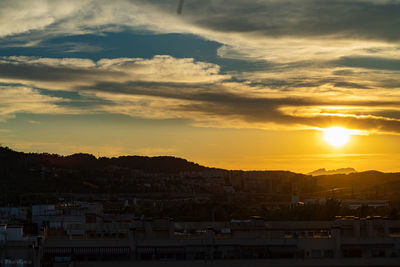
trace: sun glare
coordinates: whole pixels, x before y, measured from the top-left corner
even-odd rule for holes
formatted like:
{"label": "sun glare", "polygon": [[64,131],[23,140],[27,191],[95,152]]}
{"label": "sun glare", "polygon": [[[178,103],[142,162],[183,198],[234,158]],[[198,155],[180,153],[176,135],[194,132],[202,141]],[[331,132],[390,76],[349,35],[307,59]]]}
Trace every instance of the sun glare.
{"label": "sun glare", "polygon": [[341,127],[331,127],[324,130],[323,139],[329,144],[335,147],[341,147],[347,143],[348,143],[352,134],[352,131]]}

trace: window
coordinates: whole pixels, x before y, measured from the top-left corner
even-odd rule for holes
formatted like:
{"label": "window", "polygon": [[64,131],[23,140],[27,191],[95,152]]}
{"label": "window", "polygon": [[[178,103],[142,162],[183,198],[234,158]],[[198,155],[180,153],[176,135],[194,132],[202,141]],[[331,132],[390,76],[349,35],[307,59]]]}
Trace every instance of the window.
{"label": "window", "polygon": [[311,256],[313,257],[311,258],[321,258],[322,254],[321,250],[312,250]]}
{"label": "window", "polygon": [[334,251],[332,250],[324,250],[323,256],[325,257],[323,258],[333,258],[334,256]]}

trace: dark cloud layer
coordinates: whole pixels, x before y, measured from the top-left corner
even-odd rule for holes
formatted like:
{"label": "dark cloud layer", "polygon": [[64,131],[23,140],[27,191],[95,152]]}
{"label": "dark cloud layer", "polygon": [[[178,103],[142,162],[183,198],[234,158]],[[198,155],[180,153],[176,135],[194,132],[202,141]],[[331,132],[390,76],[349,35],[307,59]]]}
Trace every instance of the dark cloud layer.
{"label": "dark cloud layer", "polygon": [[[100,77],[106,74],[110,75],[110,71],[92,70],[85,68],[84,72],[81,68],[75,68],[59,66],[51,66],[40,64],[26,64],[24,63],[20,64],[0,63],[0,77],[6,79],[15,79],[37,81],[65,82],[76,80],[95,79],[93,78]],[[118,76],[118,73],[112,73],[112,75]]]}
{"label": "dark cloud layer", "polygon": [[[396,99],[355,100],[332,97],[320,97],[308,94],[295,96],[283,90],[281,97],[258,92],[244,83],[236,81],[229,81],[214,78],[219,77],[214,65],[209,65],[188,60],[176,60],[170,57],[156,57],[152,59],[146,60],[117,59],[95,62],[75,59],[63,60],[28,58],[4,58],[0,63],[0,81],[10,79],[14,82],[37,87],[45,86],[46,90],[55,90],[60,87],[79,94],[102,99],[97,106],[93,105],[91,108],[100,110],[106,106],[107,110],[112,110],[125,113],[132,116],[141,116],[164,109],[175,116],[198,120],[195,114],[200,114],[203,121],[209,117],[216,118],[222,122],[240,121],[248,125],[255,124],[274,124],[288,126],[325,127],[334,124],[338,124],[354,128],[400,133],[400,120],[390,116],[400,110],[400,102]],[[362,87],[355,83],[339,81],[331,78],[325,80],[320,84],[307,84],[302,86],[317,87],[329,82],[338,87],[357,88]],[[323,107],[334,107],[361,108],[369,107],[370,111],[341,114],[334,111],[330,114]],[[176,68],[185,70],[182,74],[181,81],[172,82],[163,79],[170,74],[170,64],[174,64]],[[144,69],[148,76],[148,81],[140,80],[141,76],[136,73]],[[153,99],[162,100],[164,106],[152,106]],[[196,82],[192,82],[199,70],[203,73],[203,77]],[[148,108],[146,114],[137,112],[144,107]],[[291,82],[300,86],[301,81]],[[191,72],[188,68],[193,68],[195,72]],[[317,110],[309,112],[309,108]],[[285,85],[290,87],[290,82]],[[129,97],[135,97],[134,101]],[[183,64],[183,68],[178,65]]]}
{"label": "dark cloud layer", "polygon": [[[398,41],[400,37],[400,1],[356,1],[334,0],[273,0],[259,1],[251,0],[244,2],[240,0],[197,0],[185,2],[184,20],[198,26],[220,32],[243,33],[275,37],[293,36],[304,37],[338,37],[354,39],[377,39],[389,41]],[[134,3],[141,2],[151,3],[163,10],[169,11],[175,7],[176,1],[137,1],[133,0]]]}
{"label": "dark cloud layer", "polygon": [[369,69],[388,70],[400,70],[400,60],[398,59],[383,58],[375,57],[358,57],[354,56],[352,57],[344,57],[334,62],[335,63],[342,66],[348,67],[365,68]]}

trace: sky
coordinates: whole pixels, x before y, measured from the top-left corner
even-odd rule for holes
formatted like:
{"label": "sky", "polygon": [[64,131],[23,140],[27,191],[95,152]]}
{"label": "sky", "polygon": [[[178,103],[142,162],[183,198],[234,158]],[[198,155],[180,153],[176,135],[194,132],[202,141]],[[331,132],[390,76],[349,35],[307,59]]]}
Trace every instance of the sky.
{"label": "sky", "polygon": [[[184,0],[181,14],[177,14],[179,0],[37,0],[1,0],[0,5],[0,144],[19,151],[59,153],[64,155],[81,152],[102,156],[137,155],[155,156],[166,155],[181,157],[208,166],[232,169],[257,170],[288,170],[306,173],[319,168],[331,169],[352,167],[360,171],[372,169],[390,172],[400,170],[400,0]],[[342,127],[352,131],[349,143],[336,148],[323,140],[324,128]]]}

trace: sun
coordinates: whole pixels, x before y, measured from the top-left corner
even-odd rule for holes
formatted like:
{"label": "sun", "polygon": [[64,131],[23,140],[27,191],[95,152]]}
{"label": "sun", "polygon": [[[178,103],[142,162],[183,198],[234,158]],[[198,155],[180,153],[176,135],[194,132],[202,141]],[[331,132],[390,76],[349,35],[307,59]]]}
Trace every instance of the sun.
{"label": "sun", "polygon": [[348,143],[352,134],[352,131],[341,127],[331,127],[324,130],[324,132],[323,137],[326,142],[331,145],[338,148]]}

